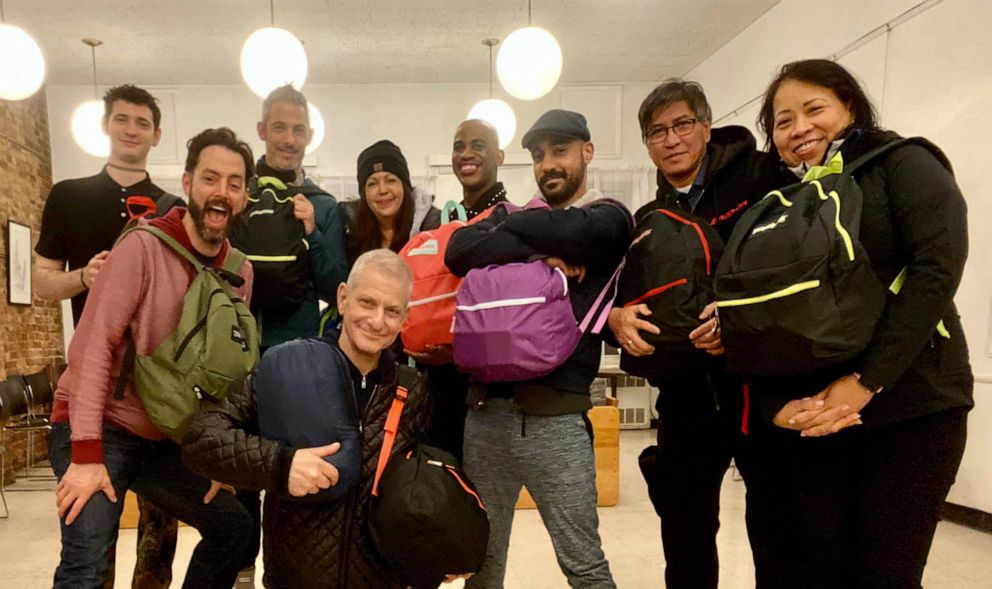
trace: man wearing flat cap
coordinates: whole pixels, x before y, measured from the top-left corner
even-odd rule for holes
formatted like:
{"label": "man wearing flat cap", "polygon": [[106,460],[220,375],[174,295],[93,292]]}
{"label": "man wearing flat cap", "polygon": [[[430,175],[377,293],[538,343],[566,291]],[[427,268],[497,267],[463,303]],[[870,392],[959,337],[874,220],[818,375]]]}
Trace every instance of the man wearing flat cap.
{"label": "man wearing flat cap", "polygon": [[[465,584],[468,589],[502,588],[506,569],[507,552],[515,503],[522,487],[526,485],[537,506],[553,543],[560,566],[572,588],[615,588],[598,532],[597,498],[591,426],[585,414],[591,407],[588,389],[599,368],[600,337],[586,332],[572,355],[548,376],[521,382],[472,383],[469,394],[471,408],[465,423],[464,466],[487,506],[492,528],[484,567]],[[542,258],[550,266],[560,268],[568,277],[571,302],[576,318],[582,318],[593,305],[627,250],[633,229],[630,213],[616,202],[600,200],[603,194],[587,188],[586,169],[595,153],[587,124],[582,114],[556,109],[543,114],[523,137],[523,147],[532,153],[535,179],[542,197],[551,208],[533,208],[510,214],[500,207],[487,219],[456,231],[449,244],[444,261],[455,274],[465,275],[470,269]]]}

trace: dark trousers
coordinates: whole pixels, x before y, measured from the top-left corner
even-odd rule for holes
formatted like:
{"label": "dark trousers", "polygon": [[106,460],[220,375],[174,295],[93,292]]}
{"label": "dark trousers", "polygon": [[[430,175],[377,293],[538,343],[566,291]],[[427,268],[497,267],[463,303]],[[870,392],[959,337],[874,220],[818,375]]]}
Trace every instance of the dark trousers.
{"label": "dark trousers", "polygon": [[966,436],[966,410],[956,409],[875,428],[858,427],[824,438],[804,439],[795,434],[764,430],[760,458],[754,461],[748,495],[749,519],[764,530],[767,550],[755,559],[759,588],[808,589],[918,589],[943,503],[955,478],[964,451]]}
{"label": "dark trousers", "polygon": [[710,376],[699,372],[683,379],[652,383],[661,390],[656,406],[659,413],[658,446],[646,449],[641,458],[641,467],[648,485],[649,496],[661,520],[661,536],[666,560],[665,581],[669,589],[717,588],[718,579],[718,559],[716,537],[719,528],[720,489],[732,457],[743,477],[747,480],[749,463],[741,429],[744,400],[742,385],[737,378],[715,370]]}
{"label": "dark trousers", "polygon": [[[153,443],[110,426],[105,426],[103,440],[104,462],[118,498],[115,504],[102,492],[97,492],[90,499],[71,526],[61,522],[62,547],[60,564],[55,574],[54,587],[92,588],[100,586],[107,566],[107,551],[116,541],[125,492],[129,489],[197,529],[202,538],[192,554],[183,588],[231,588],[239,570],[252,562],[258,550],[258,536],[252,537],[253,520],[243,505],[231,494],[222,491],[206,506],[202,500],[210,485],[209,480],[193,474],[182,464],[178,445],[167,441]],[[70,426],[65,422],[54,424],[49,437],[49,456],[56,475],[60,480],[71,463]]]}

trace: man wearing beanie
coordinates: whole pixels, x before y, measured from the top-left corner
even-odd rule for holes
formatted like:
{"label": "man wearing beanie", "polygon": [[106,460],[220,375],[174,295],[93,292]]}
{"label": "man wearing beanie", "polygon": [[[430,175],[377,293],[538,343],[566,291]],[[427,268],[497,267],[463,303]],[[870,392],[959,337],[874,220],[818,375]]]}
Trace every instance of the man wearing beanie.
{"label": "man wearing beanie", "polygon": [[[472,383],[469,393],[470,409],[465,424],[464,465],[487,507],[492,528],[484,567],[465,584],[468,589],[496,589],[503,586],[514,507],[522,486],[527,487],[536,504],[555,547],[557,560],[572,588],[615,588],[599,539],[593,446],[586,413],[591,407],[588,389],[599,368],[600,337],[586,332],[569,360],[546,377],[520,382]],[[463,275],[473,268],[544,258],[546,264],[561,269],[569,278],[570,298],[576,317],[584,317],[626,253],[634,228],[629,212],[617,203],[599,200],[603,194],[586,188],[586,169],[595,152],[584,116],[570,111],[552,110],[541,116],[523,137],[522,146],[531,152],[537,184],[550,209],[530,209],[508,214],[500,207],[489,218],[454,233],[444,260],[453,273]]]}

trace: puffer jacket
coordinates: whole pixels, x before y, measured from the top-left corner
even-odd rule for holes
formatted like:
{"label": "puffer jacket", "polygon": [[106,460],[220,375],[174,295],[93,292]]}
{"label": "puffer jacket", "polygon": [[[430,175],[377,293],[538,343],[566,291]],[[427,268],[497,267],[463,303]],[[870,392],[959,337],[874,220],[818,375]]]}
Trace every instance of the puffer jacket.
{"label": "puffer jacket", "polygon": [[[390,589],[404,587],[377,555],[367,532],[367,518],[371,503],[371,489],[384,434],[385,421],[394,397],[400,370],[413,370],[395,365],[389,352],[385,350],[391,369],[372,393],[369,403],[362,411],[362,474],[353,491],[334,503],[319,503],[288,495],[288,475],[295,450],[284,443],[259,437],[257,411],[251,377],[243,390],[197,416],[184,441],[183,458],[192,471],[244,490],[265,490],[263,532],[264,585],[270,588]],[[424,374],[417,374],[403,412],[392,454],[400,453],[426,439],[432,418],[433,406]]]}

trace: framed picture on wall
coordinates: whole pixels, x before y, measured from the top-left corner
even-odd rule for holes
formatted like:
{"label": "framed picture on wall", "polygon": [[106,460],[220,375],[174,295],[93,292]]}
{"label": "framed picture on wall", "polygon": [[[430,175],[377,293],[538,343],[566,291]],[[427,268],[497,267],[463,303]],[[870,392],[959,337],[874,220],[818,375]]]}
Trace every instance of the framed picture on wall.
{"label": "framed picture on wall", "polygon": [[31,260],[31,232],[30,227],[8,219],[6,236],[7,268],[8,281],[7,282],[8,302],[13,305],[32,305]]}

